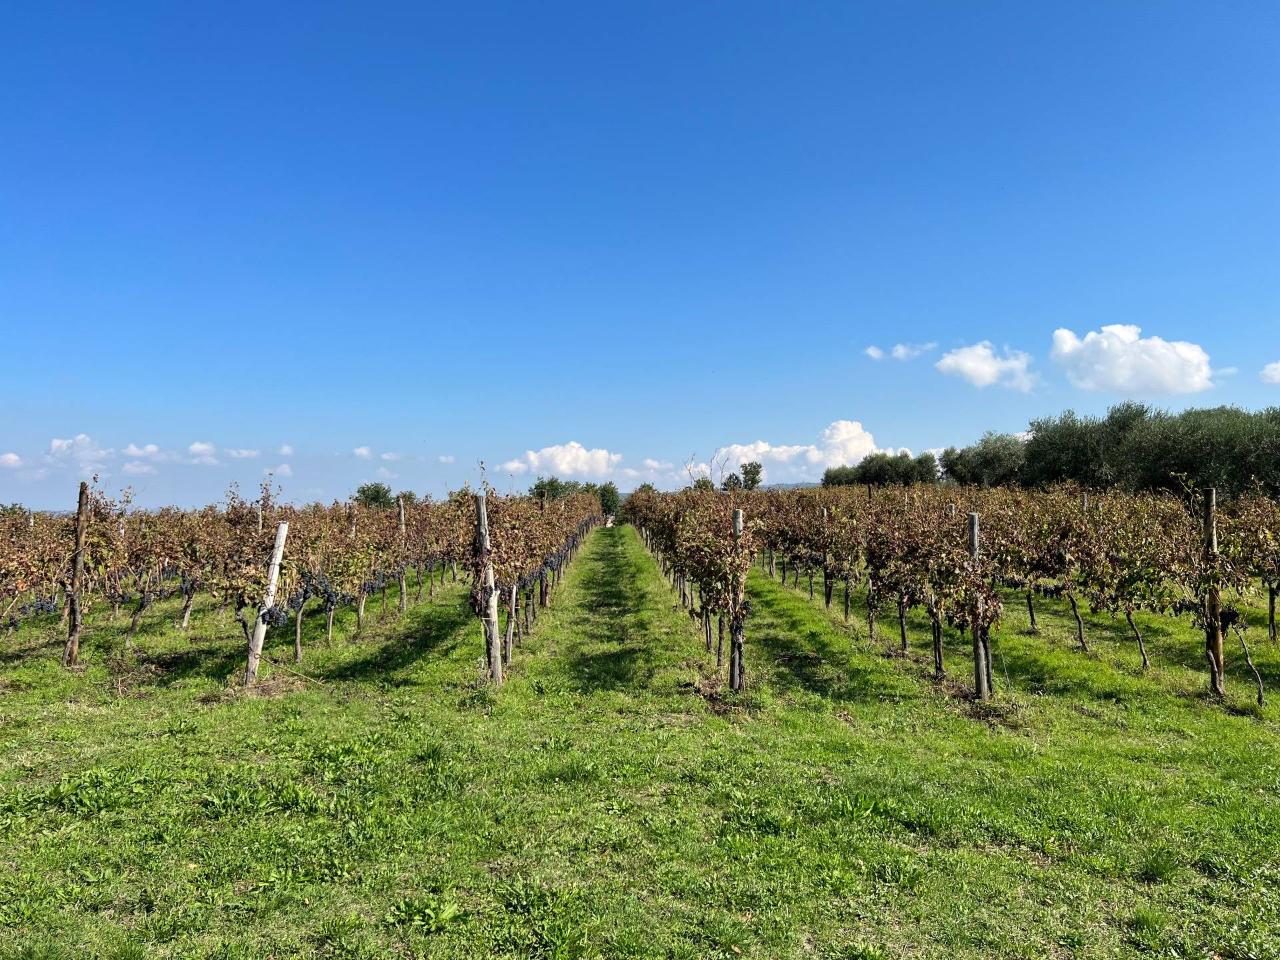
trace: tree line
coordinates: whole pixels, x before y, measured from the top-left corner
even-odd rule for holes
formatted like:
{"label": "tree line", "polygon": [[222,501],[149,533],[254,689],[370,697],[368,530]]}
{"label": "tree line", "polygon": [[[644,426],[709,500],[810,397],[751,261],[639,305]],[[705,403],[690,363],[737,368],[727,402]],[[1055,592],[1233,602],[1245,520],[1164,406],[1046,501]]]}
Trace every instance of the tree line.
{"label": "tree line", "polygon": [[[536,500],[552,501],[580,495],[599,498],[604,515],[614,515],[619,508],[621,497],[616,485],[611,481],[600,484],[571,480],[563,480],[555,476],[540,477],[529,488],[528,495]],[[399,501],[411,505],[418,501],[417,495],[411,491],[404,491],[394,494],[387,484],[379,482],[369,482],[360,485],[351,497],[352,501],[364,507],[388,509],[394,508]]]}
{"label": "tree line", "polygon": [[1234,498],[1257,488],[1273,496],[1280,495],[1280,406],[1252,412],[1233,407],[1202,408],[1173,413],[1128,401],[1110,408],[1104,417],[1081,415],[1072,411],[1031,421],[1026,435],[989,432],[971,446],[946,448],[939,456],[875,453],[856,466],[830,468],[823,476],[823,486],[915,484],[944,482],[985,487],[1014,486],[1038,489],[1068,482],[1091,488],[1116,488],[1132,492],[1216,488],[1221,495]]}

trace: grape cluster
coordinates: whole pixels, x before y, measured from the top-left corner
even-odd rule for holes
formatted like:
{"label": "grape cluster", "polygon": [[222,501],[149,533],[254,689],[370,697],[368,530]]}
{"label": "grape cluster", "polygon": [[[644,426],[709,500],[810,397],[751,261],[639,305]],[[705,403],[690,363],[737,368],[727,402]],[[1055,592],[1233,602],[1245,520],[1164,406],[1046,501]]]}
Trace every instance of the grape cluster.
{"label": "grape cluster", "polygon": [[337,589],[321,571],[303,570],[300,576],[301,582],[298,588],[287,600],[287,606],[294,611],[301,610],[309,598],[320,598],[326,612],[334,610],[343,605],[354,603],[354,598]]}
{"label": "grape cluster", "polygon": [[13,614],[0,623],[4,630],[16,630],[23,620],[33,616],[59,613],[61,608],[57,598],[38,598],[30,602],[20,604]]}
{"label": "grape cluster", "polygon": [[281,627],[288,623],[289,617],[288,609],[284,605],[277,604],[263,611],[262,617],[267,626],[272,627]]}

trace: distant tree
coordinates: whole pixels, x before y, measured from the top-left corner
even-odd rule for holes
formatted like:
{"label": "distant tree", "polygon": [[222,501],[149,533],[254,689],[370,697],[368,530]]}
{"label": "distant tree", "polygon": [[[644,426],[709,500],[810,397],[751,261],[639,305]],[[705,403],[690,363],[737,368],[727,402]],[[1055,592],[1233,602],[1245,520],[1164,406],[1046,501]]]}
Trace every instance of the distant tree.
{"label": "distant tree", "polygon": [[857,468],[853,466],[839,466],[829,468],[823,473],[822,485],[828,487],[854,485],[859,482]]}
{"label": "distant tree", "polygon": [[410,490],[403,490],[396,494],[396,498],[402,501],[407,508],[412,506],[417,502],[418,498],[417,494]]}
{"label": "distant tree", "polygon": [[756,461],[742,463],[740,466],[743,488],[747,490],[755,490],[761,485],[763,474],[763,468],[761,463]]}
{"label": "distant tree", "polygon": [[723,478],[721,485],[722,491],[735,491],[744,489],[744,480],[736,473],[731,473]]}
{"label": "distant tree", "polygon": [[714,492],[716,488],[714,484],[709,477],[703,476],[699,476],[692,484],[691,489],[701,492]]}
{"label": "distant tree", "polygon": [[940,480],[940,468],[936,455],[930,451],[925,451],[914,458],[913,464],[915,477],[913,482],[929,484],[936,483]]}
{"label": "distant tree", "polygon": [[607,516],[616,515],[620,505],[620,494],[615,484],[610,481],[601,485],[598,489],[598,493],[603,513]]}
{"label": "distant tree", "polygon": [[941,466],[943,473],[948,480],[963,485],[994,486],[1018,483],[1026,458],[1025,442],[1017,436],[988,432],[976,444],[960,449],[952,447],[946,449],[941,456]]}
{"label": "distant tree", "polygon": [[554,476],[548,477],[538,477],[535,483],[529,488],[529,495],[536,497],[545,497],[550,500],[572,495],[586,490],[594,485],[585,484],[579,481],[567,480],[562,480]]}
{"label": "distant tree", "polygon": [[370,482],[361,485],[356,489],[353,499],[358,504],[369,507],[387,508],[393,506],[395,501],[389,486],[383,483],[375,482]]}
{"label": "distant tree", "polygon": [[919,483],[936,483],[939,478],[939,469],[936,457],[927,451],[913,458],[906,450],[896,454],[878,452],[867,456],[856,466],[833,467],[825,471],[822,482],[824,486],[861,485],[911,485]]}

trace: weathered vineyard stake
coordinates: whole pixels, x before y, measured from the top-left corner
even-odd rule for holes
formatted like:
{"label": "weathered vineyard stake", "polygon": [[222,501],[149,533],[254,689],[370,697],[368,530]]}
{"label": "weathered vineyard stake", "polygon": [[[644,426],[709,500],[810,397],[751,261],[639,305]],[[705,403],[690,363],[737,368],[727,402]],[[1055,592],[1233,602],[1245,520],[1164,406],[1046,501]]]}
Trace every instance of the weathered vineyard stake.
{"label": "weathered vineyard stake", "polygon": [[407,545],[405,504],[402,497],[397,497],[398,515],[398,530],[400,555],[398,559],[399,573],[398,579],[399,587],[399,611],[404,614],[407,610],[407,588],[405,558]]}
{"label": "weathered vineyard stake", "polygon": [[[731,689],[738,693],[745,689],[744,651],[743,584],[734,583],[730,585],[731,592],[731,626],[729,676]],[[735,552],[739,550],[744,531],[744,517],[742,509],[734,509],[733,514],[733,533],[735,544]]]}
{"label": "weathered vineyard stake", "polygon": [[277,584],[289,526],[287,522],[281,522],[278,527],[268,570],[267,584],[262,608],[259,610],[249,644],[245,677],[245,685],[250,686],[256,681],[260,663],[267,627],[266,615],[274,607]]}
{"label": "weathered vineyard stake", "polygon": [[489,676],[494,683],[500,685],[503,681],[503,649],[499,633],[498,599],[491,556],[491,548],[485,494],[479,493],[474,496],[477,515],[476,542],[478,557],[482,563],[482,589],[481,594],[482,620]]}
{"label": "weathered vineyard stake", "polygon": [[1225,698],[1223,637],[1222,633],[1220,592],[1216,573],[1218,550],[1216,504],[1216,488],[1210,488],[1205,492],[1204,501],[1203,531],[1204,537],[1203,562],[1209,577],[1208,587],[1204,602],[1204,613],[1206,636],[1206,652],[1210,668],[1210,690],[1216,696]]}
{"label": "weathered vineyard stake", "polygon": [[69,620],[68,635],[63,656],[63,666],[74,666],[78,661],[79,643],[83,628],[83,589],[85,560],[84,555],[87,530],[89,503],[89,491],[87,482],[82,481],[79,486],[78,504],[76,518],[71,588],[68,596]]}

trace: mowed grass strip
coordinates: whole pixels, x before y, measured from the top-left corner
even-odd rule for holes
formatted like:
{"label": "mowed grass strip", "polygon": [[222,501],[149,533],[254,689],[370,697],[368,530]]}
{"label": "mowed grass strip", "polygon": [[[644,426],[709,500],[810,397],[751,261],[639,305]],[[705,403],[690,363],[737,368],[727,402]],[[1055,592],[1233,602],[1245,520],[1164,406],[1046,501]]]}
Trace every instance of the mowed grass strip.
{"label": "mowed grass strip", "polygon": [[[353,641],[348,617],[326,645],[321,615],[308,624],[303,665],[291,665],[291,627],[269,638],[268,657],[310,678],[271,668],[261,697],[233,689],[242,654],[233,623],[203,607],[189,638],[170,627],[173,610],[158,609],[127,653],[119,629],[95,621],[83,675],[60,670],[55,625],[36,623],[4,641],[0,683],[0,955],[61,957],[953,957],[1276,956],[1279,937],[1280,766],[1275,718],[1269,709],[1231,709],[1204,701],[1178,625],[1150,624],[1155,670],[1144,677],[1121,640],[1099,635],[1092,658],[1075,652],[1058,609],[1045,606],[1040,637],[1024,636],[1013,607],[996,643],[999,703],[979,712],[963,696],[967,648],[952,632],[946,652],[954,686],[929,680],[925,624],[911,621],[914,659],[886,655],[897,623],[874,645],[792,589],[753,572],[747,640],[748,693],[735,698],[718,683],[714,659],[629,527],[594,532],[499,691],[481,682],[481,636],[460,583],[402,617],[393,613]],[[1254,651],[1266,670],[1274,670],[1274,651]]]}

